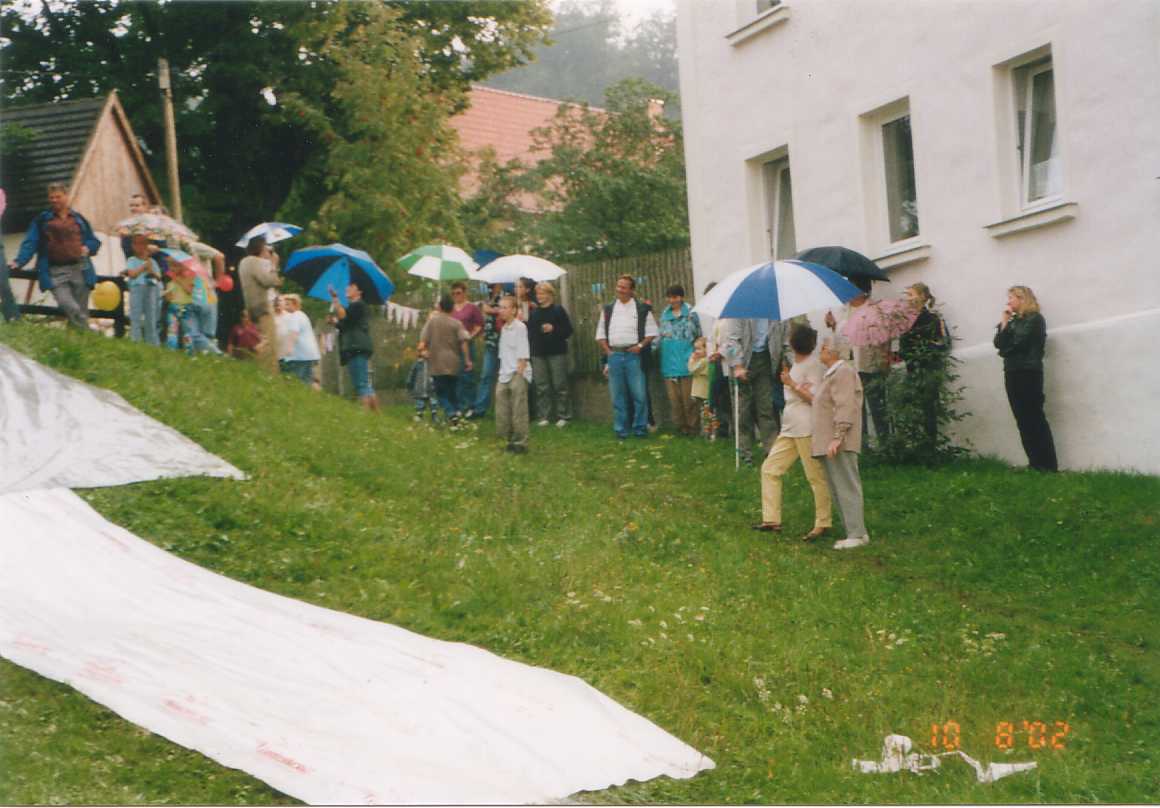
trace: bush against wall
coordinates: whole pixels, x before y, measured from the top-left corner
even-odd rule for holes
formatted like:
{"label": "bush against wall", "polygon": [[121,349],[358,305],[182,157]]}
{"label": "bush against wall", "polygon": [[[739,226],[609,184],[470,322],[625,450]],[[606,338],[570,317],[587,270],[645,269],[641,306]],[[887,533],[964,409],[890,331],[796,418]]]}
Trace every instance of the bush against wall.
{"label": "bush against wall", "polygon": [[971,414],[961,411],[964,387],[959,383],[958,368],[961,362],[947,350],[928,349],[927,355],[908,363],[908,368],[895,370],[870,383],[884,385],[891,433],[879,438],[874,452],[886,462],[929,465],[945,462],[968,453],[969,448],[956,444],[951,435],[952,428]]}

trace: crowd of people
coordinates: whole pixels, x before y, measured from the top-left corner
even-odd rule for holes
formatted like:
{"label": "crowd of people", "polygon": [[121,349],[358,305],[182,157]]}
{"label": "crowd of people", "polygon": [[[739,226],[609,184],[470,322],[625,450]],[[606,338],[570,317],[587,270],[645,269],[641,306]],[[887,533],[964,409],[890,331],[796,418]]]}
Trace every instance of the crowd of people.
{"label": "crowd of people", "polygon": [[[806,320],[717,319],[706,332],[679,284],[669,287],[659,319],[650,302],[637,298],[635,278],[626,274],[617,279],[615,300],[600,308],[595,333],[611,401],[613,430],[617,439],[646,438],[655,426],[646,376],[655,360],[667,394],[674,432],[683,436],[734,436],[741,461],[751,466],[760,445],[763,519],[752,527],[762,532],[781,532],[782,478],[799,460],[814,497],[815,519],[803,539],[810,542],[832,531],[832,504],[837,504],[846,535],[834,545],[842,549],[868,544],[858,459],[871,431],[881,441],[894,429],[884,381],[896,363],[905,366],[904,382],[920,405],[920,425],[933,451],[940,430],[939,395],[952,339],[928,286],[918,282],[904,290],[909,324],[893,344],[850,345],[844,324],[863,306],[872,305],[870,279],[851,277],[861,293],[841,309],[824,313],[821,335]],[[278,294],[284,280],[277,254],[261,236],[250,239],[236,271],[225,266],[225,255],[184,229],[159,232],[145,215],[167,218],[138,195],[129,200],[130,216],[120,229],[132,340],[194,353],[230,354],[319,387],[319,340],[297,294]],[[494,283],[484,301],[471,302],[467,282],[457,282],[439,300],[422,329],[408,383],[418,419],[429,417],[454,428],[485,415],[494,400],[497,433],[510,453],[528,452],[529,425],[566,427],[574,416],[568,376],[568,346],[574,327],[552,284],[523,278],[510,289]],[[96,281],[91,259],[102,247],[87,219],[71,208],[66,187],[56,182],[48,187],[49,208],[34,218],[17,255],[0,276],[0,302],[5,320],[19,318],[6,273],[35,259],[40,287],[51,292],[70,326],[88,328],[88,296]],[[1044,358],[1046,323],[1031,288],[1014,286],[997,325],[993,343],[1003,360],[1006,393],[1032,469],[1057,471],[1053,437],[1044,412]],[[331,287],[329,323],[337,329],[339,357],[364,408],[379,409],[369,368],[373,351],[369,308],[354,282],[341,294]],[[233,317],[221,322],[219,302],[231,296]],[[472,348],[482,342],[481,368],[477,378]]]}
{"label": "crowd of people", "polygon": [[[261,236],[250,240],[237,269],[227,266],[225,253],[199,240],[191,231],[170,218],[163,206],[150,206],[141,194],[128,198],[128,216],[116,226],[119,245],[124,254],[123,285],[128,298],[128,333],[132,340],[194,354],[228,354],[236,358],[255,361],[320,389],[318,367],[321,356],[316,333],[297,295],[278,295],[282,282],[278,256]],[[51,293],[69,325],[82,329],[89,328],[89,295],[98,280],[91,260],[103,247],[85,216],[71,207],[66,185],[53,183],[48,186],[48,208],[32,220],[15,260],[3,264],[0,286],[5,321],[20,317],[7,274],[34,259],[40,288]]]}
{"label": "crowd of people", "polygon": [[[881,344],[851,345],[844,324],[862,306],[873,305],[870,279],[851,278],[861,293],[842,308],[824,313],[822,335],[803,317],[784,322],[759,319],[717,319],[705,334],[680,285],[669,286],[659,318],[649,302],[637,298],[634,278],[626,274],[617,279],[615,300],[601,308],[595,333],[611,398],[613,430],[618,440],[647,437],[652,430],[647,358],[654,353],[667,395],[674,433],[685,436],[735,436],[741,460],[751,466],[760,446],[762,520],[752,526],[759,531],[781,533],[782,478],[799,460],[814,497],[814,521],[802,539],[811,542],[833,531],[832,508],[836,503],[845,533],[833,546],[842,550],[868,544],[858,457],[871,436],[881,442],[898,427],[886,395],[885,379],[901,364],[901,380],[918,404],[917,429],[934,452],[940,431],[939,402],[952,339],[928,286],[917,282],[904,290],[905,326],[897,338]],[[455,284],[424,327],[408,383],[419,420],[426,412],[453,425],[483,415],[495,384],[497,433],[514,453],[527,452],[529,418],[563,427],[571,416],[566,373],[567,343],[573,327],[551,284],[518,283],[513,296],[494,285],[489,298],[477,306],[467,300],[467,283]],[[1027,287],[1012,287],[994,341],[1003,359],[1007,392],[1032,468],[1053,472],[1057,468],[1051,432],[1043,411],[1043,355],[1046,327],[1033,293]],[[472,393],[472,339],[484,333],[485,356],[478,390]]]}

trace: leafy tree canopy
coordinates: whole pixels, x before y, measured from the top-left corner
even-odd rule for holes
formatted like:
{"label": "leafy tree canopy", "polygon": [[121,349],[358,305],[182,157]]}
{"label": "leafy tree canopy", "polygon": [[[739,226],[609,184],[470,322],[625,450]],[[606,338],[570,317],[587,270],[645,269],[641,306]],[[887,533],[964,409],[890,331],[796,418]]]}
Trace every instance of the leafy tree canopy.
{"label": "leafy tree canopy", "polygon": [[605,111],[596,111],[585,105],[561,105],[552,124],[535,132],[536,148],[549,155],[528,173],[524,183],[539,195],[547,212],[532,220],[530,238],[544,254],[572,260],[638,255],[687,245],[689,237],[681,123],[660,114],[657,102],[672,102],[673,96],[657,86],[634,78],[614,84],[606,94]]}
{"label": "leafy tree canopy", "polygon": [[[300,172],[280,217],[307,223],[307,240],[323,242],[342,240],[369,252],[387,267],[408,250],[429,241],[462,242],[457,214],[460,161],[456,135],[447,120],[447,110],[456,106],[463,93],[456,85],[444,89],[436,73],[425,70],[418,36],[407,32],[414,28],[399,24],[401,12],[382,5],[351,5],[337,18],[315,30],[322,38],[312,51],[333,66],[335,87],[321,98],[289,93],[282,102],[289,118],[301,120],[311,136],[327,144]],[[409,278],[396,279],[400,288],[406,288]]]}
{"label": "leafy tree canopy", "polygon": [[[349,118],[353,103],[338,86],[341,77],[351,75],[352,65],[336,57],[335,42],[362,29],[383,37],[410,36],[410,54],[401,62],[396,40],[363,51],[366,68],[384,70],[405,61],[449,112],[463,101],[461,91],[468,83],[525,61],[552,21],[544,0],[512,2],[228,2],[166,2],[26,0],[6,5],[0,16],[4,70],[0,91],[5,104],[85,98],[117,89],[158,180],[165,179],[162,116],[156,80],[157,57],[169,59],[174,89],[184,199],[194,227],[217,243],[230,243],[255,222],[272,218],[305,176],[331,169],[329,151],[350,143]],[[328,130],[306,114],[307,107],[322,118],[343,107],[349,116]],[[396,127],[430,125],[430,118],[420,115],[394,122]],[[284,97],[300,99],[294,109],[276,101]],[[374,66],[376,57],[389,62]]]}

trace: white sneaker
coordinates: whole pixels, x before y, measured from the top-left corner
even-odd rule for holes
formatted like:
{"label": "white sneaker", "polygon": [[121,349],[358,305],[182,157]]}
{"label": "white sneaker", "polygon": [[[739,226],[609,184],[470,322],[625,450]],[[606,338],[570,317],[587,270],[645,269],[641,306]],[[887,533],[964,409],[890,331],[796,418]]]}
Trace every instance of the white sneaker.
{"label": "white sneaker", "polygon": [[562,428],[566,426],[568,422],[562,418],[555,422],[555,427]]}
{"label": "white sneaker", "polygon": [[544,419],[537,422],[537,426],[544,427],[549,425],[549,421],[546,419]]}
{"label": "white sneaker", "polygon": [[856,538],[849,538],[837,541],[832,547],[838,550],[847,549],[851,549],[863,546],[868,544],[870,540],[868,535]]}

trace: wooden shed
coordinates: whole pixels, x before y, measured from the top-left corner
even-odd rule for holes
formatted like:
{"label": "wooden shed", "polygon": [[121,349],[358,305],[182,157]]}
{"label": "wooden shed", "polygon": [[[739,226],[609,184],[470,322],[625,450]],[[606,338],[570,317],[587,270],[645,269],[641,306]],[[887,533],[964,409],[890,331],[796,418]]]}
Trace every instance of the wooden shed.
{"label": "wooden shed", "polygon": [[[118,240],[109,236],[115,223],[129,215],[128,200],[132,194],[143,194],[151,204],[159,204],[161,199],[129,121],[115,91],[102,98],[9,107],[3,109],[2,124],[8,137],[18,146],[0,166],[0,186],[6,190],[8,205],[1,222],[7,259],[13,259],[31,219],[47,207],[46,185],[57,180],[69,186],[72,206],[89,220],[104,245],[94,260],[98,274],[113,275],[123,269],[124,259]],[[25,281],[12,282],[19,300],[28,300]]]}

